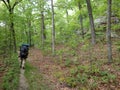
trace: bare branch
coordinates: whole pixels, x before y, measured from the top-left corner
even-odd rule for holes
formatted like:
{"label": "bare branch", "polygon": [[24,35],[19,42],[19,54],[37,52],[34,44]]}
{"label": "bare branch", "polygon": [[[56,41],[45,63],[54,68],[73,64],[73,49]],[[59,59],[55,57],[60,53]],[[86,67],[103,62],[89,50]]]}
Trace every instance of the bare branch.
{"label": "bare branch", "polygon": [[20,1],[16,1],[12,7],[13,10],[15,6],[23,0],[18,0]]}
{"label": "bare branch", "polygon": [[8,6],[10,11],[11,8],[10,1],[11,0],[7,0]]}
{"label": "bare branch", "polygon": [[9,2],[11,1],[7,0],[8,3],[11,3]]}
{"label": "bare branch", "polygon": [[9,8],[9,7],[5,0],[0,0],[3,1],[3,2],[6,6],[8,10]]}

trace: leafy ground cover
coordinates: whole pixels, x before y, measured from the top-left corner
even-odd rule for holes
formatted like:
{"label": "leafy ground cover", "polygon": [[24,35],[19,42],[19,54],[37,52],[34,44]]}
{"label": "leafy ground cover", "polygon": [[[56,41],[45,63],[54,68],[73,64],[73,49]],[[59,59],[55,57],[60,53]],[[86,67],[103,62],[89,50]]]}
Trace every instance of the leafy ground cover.
{"label": "leafy ground cover", "polygon": [[[113,60],[112,64],[107,62],[107,57],[106,53],[107,53],[106,49],[106,45],[94,45],[96,46],[90,48],[89,45],[85,44],[80,44],[82,45],[77,45],[77,48],[73,47],[69,47],[62,45],[58,45],[56,48],[56,55],[52,57],[51,51],[43,51],[36,48],[31,48],[29,53],[29,57],[25,68],[25,75],[29,84],[29,90],[119,90],[120,88],[120,62],[119,51],[115,45],[113,45]],[[18,57],[14,57],[10,63],[9,59],[5,60],[6,65],[12,68],[5,68],[4,70],[3,65],[5,64],[0,64],[0,73],[0,82],[2,85],[1,90],[3,89],[8,90],[12,89],[16,90],[19,80],[19,64],[17,58]]]}
{"label": "leafy ground cover", "polygon": [[32,66],[28,63],[26,65],[25,72],[25,76],[27,79],[29,86],[28,90],[52,90],[51,87],[48,86],[44,79],[44,78],[38,70],[38,69]]}
{"label": "leafy ground cover", "polygon": [[[115,58],[112,63],[107,63],[107,57],[106,53],[107,53],[106,49],[106,45],[97,45],[92,48],[87,48],[87,46],[81,45],[78,46],[76,50],[74,47],[74,49],[66,47],[62,45],[57,47],[56,48],[56,56],[53,57],[52,55],[49,51],[42,53],[39,49],[33,48],[31,49],[29,59],[30,63],[34,66],[37,67],[41,74],[41,75],[45,77],[48,83],[48,85],[53,87],[54,89],[51,90],[111,90],[111,89],[115,90],[119,90],[120,88],[120,69],[119,65],[120,65],[119,57],[119,53],[115,47],[114,45],[113,50],[113,58]],[[81,48],[82,46],[82,50]]]}
{"label": "leafy ground cover", "polygon": [[1,67],[0,70],[0,90],[16,90],[18,88],[19,82],[19,66],[18,68],[19,64],[18,59],[16,55],[14,55],[10,58],[7,58],[3,60],[2,61],[0,67]]}
{"label": "leafy ground cover", "polygon": [[1,59],[0,61],[0,90],[2,90],[2,87],[3,79],[2,79],[5,73],[4,65]]}

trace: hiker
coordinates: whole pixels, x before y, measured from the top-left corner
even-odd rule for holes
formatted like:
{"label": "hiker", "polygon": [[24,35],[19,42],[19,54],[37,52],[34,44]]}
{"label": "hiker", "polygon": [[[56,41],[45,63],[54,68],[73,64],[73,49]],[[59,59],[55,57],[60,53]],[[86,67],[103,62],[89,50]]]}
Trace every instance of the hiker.
{"label": "hiker", "polygon": [[21,66],[19,67],[24,69],[24,64],[26,60],[26,59],[28,56],[29,49],[29,45],[27,44],[22,44],[22,46],[20,48],[20,55],[19,56],[21,61],[20,65]]}

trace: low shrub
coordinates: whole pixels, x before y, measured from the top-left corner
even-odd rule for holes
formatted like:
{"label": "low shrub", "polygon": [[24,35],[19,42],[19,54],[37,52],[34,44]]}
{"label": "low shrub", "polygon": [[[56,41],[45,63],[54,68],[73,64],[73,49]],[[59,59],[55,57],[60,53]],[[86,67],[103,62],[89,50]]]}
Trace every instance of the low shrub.
{"label": "low shrub", "polygon": [[19,75],[20,71],[19,64],[18,60],[17,55],[12,55],[12,57],[10,58],[4,59],[7,61],[7,65],[5,74],[3,78],[3,84],[2,87],[3,85],[3,90],[17,90],[19,83]]}

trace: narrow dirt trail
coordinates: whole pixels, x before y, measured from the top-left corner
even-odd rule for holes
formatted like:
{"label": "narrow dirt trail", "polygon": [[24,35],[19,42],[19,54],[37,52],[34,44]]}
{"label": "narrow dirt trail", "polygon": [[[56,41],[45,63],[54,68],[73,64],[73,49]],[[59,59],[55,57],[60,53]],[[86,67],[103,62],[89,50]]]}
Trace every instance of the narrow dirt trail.
{"label": "narrow dirt trail", "polygon": [[[19,81],[19,85],[18,90],[29,90],[29,85],[26,78],[24,74],[25,73],[25,69],[20,68],[22,69],[20,69]],[[20,60],[20,58],[18,58],[19,63],[21,63]],[[18,55],[20,53],[18,50]],[[25,62],[24,61],[24,63],[25,63]]]}
{"label": "narrow dirt trail", "polygon": [[24,75],[25,69],[20,69],[20,75],[19,88],[18,90],[28,90],[28,86],[29,87],[26,79]]}

